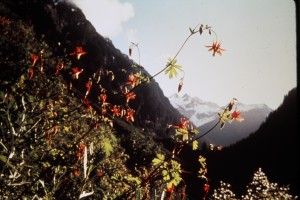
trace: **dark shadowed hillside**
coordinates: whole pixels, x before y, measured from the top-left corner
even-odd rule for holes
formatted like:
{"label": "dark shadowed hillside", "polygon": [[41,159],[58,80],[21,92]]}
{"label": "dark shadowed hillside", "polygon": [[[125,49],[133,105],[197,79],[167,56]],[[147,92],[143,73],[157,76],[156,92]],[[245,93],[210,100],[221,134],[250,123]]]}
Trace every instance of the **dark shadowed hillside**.
{"label": "dark shadowed hillside", "polygon": [[[80,82],[74,82],[74,86],[84,94],[85,88],[85,84],[94,73],[112,71],[117,81],[101,80],[102,86],[107,89],[108,98],[111,103],[119,103],[123,100],[112,93],[119,89],[121,85],[127,80],[129,74],[135,70],[131,67],[133,62],[128,56],[117,49],[108,38],[105,38],[98,34],[95,29],[89,21],[87,21],[82,11],[73,5],[61,2],[52,3],[56,1],[4,1],[6,8],[2,6],[5,11],[7,16],[12,15],[16,18],[24,19],[31,23],[36,32],[38,37],[44,37],[49,45],[54,49],[57,56],[73,51],[75,46],[82,46],[88,54],[81,59],[81,63],[84,67],[84,71],[80,78]],[[168,100],[164,95],[157,82],[154,79],[150,84],[146,84],[135,90],[137,97],[132,106],[136,111],[136,117],[135,124],[144,128],[152,132],[160,135],[164,133],[164,129],[167,124],[177,123],[180,116],[179,112],[172,107]],[[90,101],[96,101],[97,96],[91,96]],[[142,74],[150,76],[146,70],[142,70]],[[2,81],[6,77],[1,77]],[[94,95],[98,92],[94,90]],[[124,73],[125,69],[127,73]]]}
{"label": "dark shadowed hillside", "polygon": [[[43,1],[30,0],[26,1],[0,1],[0,26],[1,30],[0,43],[0,81],[0,130],[1,134],[0,157],[1,180],[0,185],[0,197],[18,199],[44,197],[50,199],[78,199],[88,191],[96,199],[110,198],[115,199],[126,199],[135,195],[141,195],[139,189],[141,185],[148,187],[148,178],[143,174],[152,172],[152,160],[157,153],[168,153],[154,138],[171,137],[165,133],[168,124],[177,124],[181,116],[171,105],[154,79],[133,88],[134,94],[130,93],[127,86],[137,82],[130,79],[132,74],[150,78],[150,74],[114,47],[111,41],[97,33],[92,25],[78,8],[63,1]],[[160,185],[150,185],[162,194],[166,187],[157,169],[151,173],[159,178],[153,178],[153,182],[159,181]],[[78,55],[84,51],[84,57]],[[39,182],[43,188],[39,189]],[[13,180],[11,174],[15,174]]]}
{"label": "dark shadowed hillside", "polygon": [[208,173],[214,186],[221,180],[232,184],[234,190],[238,193],[244,193],[245,185],[250,182],[253,174],[260,166],[263,169],[271,182],[275,182],[281,185],[286,185],[290,184],[291,190],[293,193],[299,196],[299,138],[299,119],[297,113],[298,106],[297,103],[297,89],[295,88],[286,95],[282,104],[277,110],[272,112],[267,119],[256,132],[252,134],[247,138],[219,152],[209,152],[207,156],[209,172]]}

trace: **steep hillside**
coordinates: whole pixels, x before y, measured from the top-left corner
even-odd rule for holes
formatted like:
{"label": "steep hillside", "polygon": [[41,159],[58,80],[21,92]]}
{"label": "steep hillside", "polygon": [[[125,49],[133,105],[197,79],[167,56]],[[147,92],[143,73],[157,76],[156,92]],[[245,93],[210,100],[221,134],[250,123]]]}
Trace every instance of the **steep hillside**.
{"label": "steep hillside", "polygon": [[286,95],[282,104],[277,110],[272,112],[256,132],[236,144],[217,152],[211,152],[207,153],[208,166],[209,170],[208,174],[211,179],[214,186],[221,180],[232,184],[232,185],[236,192],[244,193],[245,185],[250,182],[252,174],[260,167],[264,170],[270,181],[275,182],[282,185],[286,185],[290,184],[291,190],[293,193],[299,196],[299,152],[299,117],[297,111],[298,107],[297,102],[297,89],[295,88]]}
{"label": "steep hillside", "polygon": [[[16,13],[16,18],[25,19],[32,25],[36,32],[38,37],[43,37],[47,42],[50,47],[54,49],[57,56],[63,56],[66,52],[70,52],[74,51],[75,46],[82,46],[87,53],[81,60],[80,64],[83,66],[84,72],[81,74],[79,82],[74,82],[73,86],[83,94],[86,92],[85,83],[89,81],[87,80],[96,73],[112,72],[117,81],[101,80],[100,83],[106,89],[106,93],[110,102],[117,104],[123,101],[119,95],[114,95],[114,92],[120,90],[121,85],[127,80],[130,73],[135,73],[138,69],[132,68],[133,62],[128,56],[117,49],[108,38],[105,38],[98,34],[95,29],[89,21],[87,21],[82,11],[73,5],[57,1],[42,2],[36,1],[22,1],[18,2],[4,1],[10,8],[5,10],[8,16],[11,12]],[[178,111],[173,108],[169,101],[164,95],[157,82],[153,79],[150,84],[145,84],[135,90],[136,96],[137,97],[131,106],[136,110],[136,117],[135,124],[160,135],[164,133],[164,129],[167,124],[177,123],[181,115]],[[93,91],[94,95],[90,95],[90,100],[96,102],[98,97],[96,95],[98,91]],[[142,68],[141,73],[150,77],[147,71]],[[1,76],[1,80],[7,78]]]}
{"label": "steep hillside", "polygon": [[162,179],[159,168],[153,168],[152,161],[158,152],[168,155],[169,151],[152,138],[170,138],[166,133],[167,124],[177,124],[182,115],[172,107],[155,80],[141,85],[130,92],[131,86],[140,81],[139,77],[150,77],[146,70],[135,63],[113,46],[110,40],[97,33],[94,28],[78,8],[60,1],[39,1],[35,0],[19,1],[5,1],[0,1],[0,26],[1,30],[0,41],[0,64],[1,68],[0,79],[0,130],[1,134],[0,147],[0,169],[1,173],[0,190],[1,198],[13,198],[78,199],[92,195],[96,199],[130,199],[134,196],[145,196],[152,190],[162,195],[166,188],[166,182]]}

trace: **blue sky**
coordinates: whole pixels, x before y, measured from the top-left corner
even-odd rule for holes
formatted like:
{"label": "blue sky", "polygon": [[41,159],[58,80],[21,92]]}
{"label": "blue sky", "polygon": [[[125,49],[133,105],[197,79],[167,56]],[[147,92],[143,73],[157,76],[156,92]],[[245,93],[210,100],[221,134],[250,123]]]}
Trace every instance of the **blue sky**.
{"label": "blue sky", "polygon": [[[196,96],[206,101],[212,101],[222,106],[227,104],[233,97],[237,98],[240,102],[248,104],[266,104],[275,110],[282,102],[285,95],[297,85],[296,56],[296,38],[295,5],[294,0],[162,0],[143,1],[137,0],[71,0],[82,9],[88,19],[100,34],[111,39],[115,47],[127,54],[131,42],[138,43],[141,55],[140,62],[149,73],[153,75],[164,67],[169,57],[173,57],[189,34],[189,27],[193,28],[199,24],[208,24],[217,34],[218,38],[221,42],[221,47],[225,49],[222,56],[216,55],[214,58],[204,45],[211,45],[215,37],[209,35],[206,31],[201,37],[198,33],[192,37],[177,58],[177,62],[184,68],[184,84],[179,96],[187,93],[192,96]],[[177,78],[171,80],[163,73],[155,78],[167,97],[177,92],[178,83],[183,74],[179,74]],[[134,51],[132,58],[138,63],[138,53]]]}

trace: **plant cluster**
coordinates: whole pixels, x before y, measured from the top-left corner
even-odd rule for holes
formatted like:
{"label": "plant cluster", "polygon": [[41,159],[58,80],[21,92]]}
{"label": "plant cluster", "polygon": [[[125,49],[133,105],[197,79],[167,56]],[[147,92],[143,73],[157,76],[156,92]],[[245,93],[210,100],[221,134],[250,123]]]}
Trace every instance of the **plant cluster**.
{"label": "plant cluster", "polygon": [[[235,120],[242,121],[240,114],[236,109],[235,98],[219,114],[219,121],[208,131],[200,135],[187,119],[181,117],[178,124],[166,125],[169,129],[174,131],[173,139],[175,145],[172,152],[168,154],[160,148],[156,149],[156,156],[147,164],[137,167],[131,172],[127,167],[126,162],[130,156],[120,144],[119,137],[114,128],[114,122],[119,119],[128,124],[135,123],[135,110],[130,103],[136,98],[135,89],[149,82],[155,77],[163,72],[171,78],[176,77],[183,68],[177,64],[176,58],[190,37],[197,33],[201,34],[205,31],[216,34],[208,25],[202,25],[190,30],[190,34],[174,57],[169,59],[165,67],[152,77],[147,77],[142,73],[139,65],[133,64],[131,72],[124,71],[127,80],[120,86],[119,90],[114,92],[122,101],[118,104],[112,104],[106,90],[101,84],[102,78],[108,78],[112,83],[115,79],[115,74],[111,71],[100,69],[84,82],[85,90],[84,94],[77,90],[72,84],[82,81],[81,77],[85,72],[80,59],[90,52],[85,51],[83,46],[75,46],[74,51],[69,52],[58,44],[64,52],[64,56],[55,56],[54,50],[50,48],[42,37],[38,40],[32,27],[22,21],[13,20],[0,16],[1,33],[0,42],[2,46],[0,64],[2,68],[0,98],[1,102],[0,117],[1,138],[0,143],[0,176],[1,182],[0,192],[3,199],[9,199],[13,197],[27,199],[79,199],[87,197],[98,199],[155,199],[159,197],[163,199],[184,199],[188,198],[185,192],[186,186],[181,176],[182,173],[190,173],[183,170],[177,157],[184,146],[190,144],[194,150],[198,149],[198,140],[210,132],[220,123],[222,129],[227,122]],[[206,180],[204,190],[207,194],[210,187],[206,175],[207,171],[205,158],[199,155],[200,168],[198,174],[192,174]],[[217,38],[212,45],[207,46],[214,54],[222,55],[222,49]],[[138,48],[137,44],[132,43],[129,49],[130,57],[134,48]],[[91,93],[97,94],[97,101],[91,101]],[[181,78],[178,88],[179,93],[184,83]],[[132,146],[136,143],[132,140]]]}
{"label": "plant cluster", "polygon": [[[140,180],[129,172],[125,164],[128,156],[120,145],[111,124],[111,121],[94,110],[87,99],[91,86],[91,82],[86,83],[86,92],[83,96],[75,92],[72,86],[72,82],[67,82],[63,75],[65,73],[76,81],[84,70],[72,66],[72,62],[67,56],[60,58],[53,56],[51,48],[42,40],[37,40],[32,28],[21,21],[14,20],[9,23],[1,24],[3,31],[1,37],[1,43],[8,48],[3,48],[1,59],[1,67],[5,70],[0,92],[1,102],[0,119],[1,127],[0,153],[1,187],[0,192],[3,199],[15,198],[72,199],[78,199],[92,195],[96,198],[107,199],[113,199],[120,195],[123,191],[138,184]],[[84,54],[79,47],[68,55],[76,55],[76,59],[80,59],[80,56]],[[105,98],[100,94],[99,99],[102,106],[106,108]]]}
{"label": "plant cluster", "polygon": [[246,194],[241,196],[239,199],[235,193],[231,190],[231,185],[226,183],[222,181],[220,181],[220,187],[214,190],[214,192],[210,198],[208,199],[217,200],[236,200],[241,199],[245,200],[258,199],[277,199],[294,200],[299,198],[297,196],[289,195],[289,190],[290,190],[289,186],[280,186],[276,183],[269,182],[268,178],[261,168],[260,168],[254,173],[253,178],[251,183],[250,183],[246,186],[247,190]]}

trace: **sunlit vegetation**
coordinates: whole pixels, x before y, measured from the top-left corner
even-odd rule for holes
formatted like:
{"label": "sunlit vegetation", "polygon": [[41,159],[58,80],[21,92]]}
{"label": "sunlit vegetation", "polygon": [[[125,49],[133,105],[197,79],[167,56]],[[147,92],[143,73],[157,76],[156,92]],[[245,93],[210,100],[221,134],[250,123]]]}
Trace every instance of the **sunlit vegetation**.
{"label": "sunlit vegetation", "polygon": [[[12,198],[21,199],[80,199],[86,197],[96,199],[189,199],[185,191],[187,186],[182,176],[183,172],[204,180],[203,189],[205,198],[210,188],[207,172],[206,160],[201,154],[196,161],[200,167],[197,174],[183,170],[181,161],[178,157],[185,146],[189,146],[194,150],[198,149],[198,140],[217,127],[221,128],[234,120],[243,121],[235,103],[237,99],[233,98],[224,109],[219,112],[219,120],[210,130],[200,134],[186,118],[179,118],[177,124],[166,124],[165,127],[172,133],[170,137],[174,146],[171,152],[155,142],[151,137],[143,134],[143,129],[134,126],[136,110],[132,103],[137,98],[136,89],[151,82],[158,75],[164,72],[170,79],[185,71],[183,67],[177,63],[177,56],[191,36],[196,35],[200,36],[207,31],[210,35],[215,34],[211,45],[206,46],[214,54],[222,55],[222,48],[217,36],[211,27],[202,24],[190,29],[190,33],[174,57],[169,59],[161,71],[150,77],[142,73],[141,66],[133,62],[131,72],[122,68],[123,77],[119,77],[109,70],[101,68],[91,76],[83,82],[81,77],[85,75],[85,67],[80,60],[90,53],[81,45],[73,45],[73,51],[69,51],[58,43],[61,53],[56,55],[56,50],[48,45],[43,35],[37,36],[32,26],[24,21],[0,16],[0,25],[2,32],[0,36],[1,51],[0,120],[1,139],[0,144],[0,169],[1,173],[0,192],[4,200]],[[104,81],[115,83],[120,87],[113,91],[105,87]],[[133,43],[129,48],[130,57],[137,50],[139,55],[138,44]],[[125,135],[116,128],[116,124],[124,129],[130,130],[131,135]],[[178,86],[178,93],[184,85],[182,77]],[[80,91],[74,85],[82,84],[85,91]],[[140,161],[131,164],[134,159]]]}

